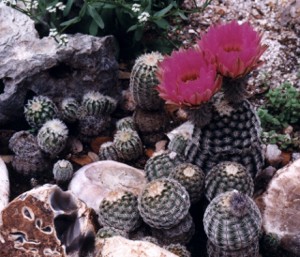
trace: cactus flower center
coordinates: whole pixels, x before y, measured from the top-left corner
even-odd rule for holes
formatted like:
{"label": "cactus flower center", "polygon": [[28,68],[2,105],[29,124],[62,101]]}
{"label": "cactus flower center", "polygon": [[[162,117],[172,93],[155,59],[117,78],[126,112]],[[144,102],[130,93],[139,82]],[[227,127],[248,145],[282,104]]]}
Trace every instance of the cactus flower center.
{"label": "cactus flower center", "polygon": [[188,167],[183,170],[183,174],[187,177],[191,177],[195,174],[195,170],[193,168],[189,167]]}

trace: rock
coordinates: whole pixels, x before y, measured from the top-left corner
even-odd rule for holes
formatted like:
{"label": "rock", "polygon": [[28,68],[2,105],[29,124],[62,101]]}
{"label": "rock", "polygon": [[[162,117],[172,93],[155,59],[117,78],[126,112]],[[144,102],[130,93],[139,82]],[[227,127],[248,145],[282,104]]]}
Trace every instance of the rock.
{"label": "rock", "polygon": [[64,192],[58,186],[47,184],[40,187],[33,189],[22,194],[9,203],[7,207],[3,210],[0,219],[0,256],[11,257],[40,257],[50,256],[63,257],[72,254],[75,256],[81,256],[83,250],[95,237],[95,233],[98,228],[96,223],[94,223],[95,217],[95,213],[69,191]]}
{"label": "rock", "polygon": [[54,39],[50,37],[39,38],[37,32],[34,27],[34,22],[27,16],[15,10],[4,5],[0,5],[0,56],[2,65],[0,67],[0,122],[1,126],[8,126],[23,116],[23,107],[27,100],[31,98],[35,95],[42,95],[50,97],[56,104],[60,104],[61,100],[67,96],[81,100],[81,96],[85,93],[92,90],[114,97],[120,97],[120,93],[117,85],[117,78],[118,66],[115,56],[114,38],[111,36],[100,38],[82,34],[68,35],[69,42],[67,46],[59,48]]}
{"label": "rock", "polygon": [[69,189],[80,199],[85,202],[88,206],[96,211],[98,211],[100,204],[103,199],[110,191],[118,188],[129,191],[137,195],[141,192],[142,188],[146,185],[147,181],[145,175],[143,171],[132,167],[128,165],[114,161],[110,161],[100,161],[92,163],[88,165],[84,166],[76,172],[74,176],[69,185]]}
{"label": "rock", "polygon": [[276,144],[268,144],[266,148],[265,156],[266,160],[271,166],[275,166],[275,167],[279,165],[282,161],[282,155],[281,157],[282,152],[278,147]]}
{"label": "rock", "polygon": [[105,239],[97,239],[96,242],[95,252],[93,256],[96,257],[103,257],[101,256],[110,257],[121,257],[119,256],[126,257],[174,257],[178,256],[152,243],[144,241],[135,241],[129,240],[119,236],[109,238]]}
{"label": "rock", "polygon": [[[1,211],[6,207],[9,201],[9,196],[10,192],[9,183],[8,171],[6,165],[1,157],[0,158],[0,215],[1,215]],[[0,218],[1,221],[1,216]]]}
{"label": "rock", "polygon": [[300,159],[299,159],[277,171],[267,188],[266,192],[257,198],[256,197],[256,202],[258,205],[262,214],[263,220],[263,229],[266,234],[271,234],[276,235],[279,239],[279,246],[290,253],[299,256],[300,250],[300,218],[299,220],[300,206]]}

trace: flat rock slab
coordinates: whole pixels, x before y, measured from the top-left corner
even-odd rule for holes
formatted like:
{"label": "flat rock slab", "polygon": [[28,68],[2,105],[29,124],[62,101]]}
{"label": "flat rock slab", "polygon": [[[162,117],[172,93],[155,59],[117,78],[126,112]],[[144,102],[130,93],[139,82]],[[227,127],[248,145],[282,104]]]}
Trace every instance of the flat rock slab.
{"label": "flat rock slab", "polygon": [[59,105],[64,97],[74,97],[79,101],[85,92],[92,90],[101,92],[106,95],[117,97],[121,94],[117,86],[118,64],[115,58],[116,51],[113,37],[109,36],[101,38],[87,35],[77,34],[68,36],[69,43],[63,47],[58,47],[58,45],[52,37],[45,37],[40,39],[37,32],[34,27],[34,22],[27,16],[11,8],[1,4],[0,7],[0,57],[1,61],[0,70],[0,127],[8,126],[23,116],[23,109],[26,101],[36,95],[42,95],[50,97],[55,103]]}
{"label": "flat rock slab", "polygon": [[92,208],[97,212],[101,202],[111,190],[120,189],[126,190],[131,192],[136,195],[138,195],[146,184],[147,182],[144,171],[137,169],[125,164],[119,162],[113,161],[98,161],[85,166],[78,170],[73,177],[69,185],[69,189],[80,199],[86,203],[88,207]]}
{"label": "flat rock slab", "polygon": [[9,201],[9,196],[10,192],[9,183],[8,171],[5,163],[1,157],[0,155],[0,214],[1,216],[1,211],[6,207]]}

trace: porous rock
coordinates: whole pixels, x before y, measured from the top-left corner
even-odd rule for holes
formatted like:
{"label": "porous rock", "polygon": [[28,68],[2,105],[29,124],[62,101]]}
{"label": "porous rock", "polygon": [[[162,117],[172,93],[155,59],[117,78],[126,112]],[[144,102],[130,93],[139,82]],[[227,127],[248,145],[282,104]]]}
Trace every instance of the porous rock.
{"label": "porous rock", "polygon": [[85,204],[68,191],[64,192],[58,186],[47,184],[40,187],[33,189],[22,194],[9,203],[7,207],[2,212],[0,219],[0,256],[11,257],[37,257],[54,256],[59,257],[70,256],[79,256],[88,243],[95,238],[95,233],[98,225],[94,222],[95,218],[95,214],[92,209],[87,208]]}
{"label": "porous rock", "polygon": [[174,257],[178,256],[152,243],[144,241],[135,241],[129,240],[119,236],[109,238],[105,239],[97,239],[96,242],[94,257],[118,257],[122,256],[125,257]]}
{"label": "porous rock", "polygon": [[6,165],[0,156],[0,213],[5,208],[9,201],[9,193],[10,195],[9,182],[8,171]]}
{"label": "porous rock", "polygon": [[84,166],[76,172],[74,176],[69,185],[69,189],[80,199],[85,202],[88,206],[92,208],[96,211],[98,211],[100,204],[104,197],[112,190],[120,189],[132,192],[133,194],[138,195],[147,182],[145,174],[142,170],[137,169],[125,164],[114,161],[105,160],[92,163],[88,165]]}
{"label": "porous rock", "polygon": [[263,219],[263,229],[266,234],[274,234],[278,236],[280,242],[279,246],[292,254],[299,256],[300,248],[300,221],[299,217],[300,207],[300,159],[299,159],[277,171],[269,184],[265,193],[255,199],[261,211]]}
{"label": "porous rock", "polygon": [[47,37],[40,39],[37,32],[34,27],[34,22],[27,16],[13,9],[2,4],[0,7],[0,57],[2,65],[0,67],[0,122],[1,126],[8,126],[23,115],[23,107],[27,100],[36,95],[42,95],[50,97],[56,104],[60,104],[61,100],[66,97],[73,97],[81,101],[81,95],[89,91],[99,91],[104,94],[116,97],[121,94],[117,87],[117,78],[118,66],[115,56],[114,38],[110,36],[100,38],[82,34],[68,35],[69,44],[60,48],[53,38]]}

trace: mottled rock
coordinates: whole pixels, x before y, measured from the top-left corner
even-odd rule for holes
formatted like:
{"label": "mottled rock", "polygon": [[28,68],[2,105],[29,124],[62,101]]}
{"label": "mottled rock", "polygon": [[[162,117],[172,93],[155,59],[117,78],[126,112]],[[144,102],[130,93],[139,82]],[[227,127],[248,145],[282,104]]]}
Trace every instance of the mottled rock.
{"label": "mottled rock", "polygon": [[263,219],[263,228],[265,233],[276,235],[280,240],[279,246],[292,254],[299,256],[300,250],[300,218],[299,220],[300,206],[300,159],[299,159],[277,171],[267,188],[266,192],[257,198],[256,201],[261,211]]}
{"label": "mottled rock", "polygon": [[35,95],[42,95],[50,97],[56,104],[60,104],[61,100],[66,97],[73,97],[80,101],[83,93],[90,91],[99,91],[104,94],[114,97],[120,96],[121,92],[119,92],[117,85],[117,78],[118,66],[115,56],[114,40],[112,36],[108,36],[102,38],[79,34],[73,35],[68,35],[69,44],[64,47],[59,47],[53,38],[49,37],[39,38],[37,32],[34,27],[34,22],[27,16],[11,8],[1,5],[0,8],[0,57],[2,65],[0,67],[0,122],[1,126],[6,126],[23,116],[23,107],[27,100]]}
{"label": "mottled rock", "polygon": [[141,192],[142,188],[146,185],[147,181],[145,175],[143,171],[122,163],[106,160],[108,161],[100,161],[92,163],[83,167],[76,172],[74,176],[69,185],[69,190],[71,190],[77,197],[83,201],[90,207],[97,211],[98,211],[101,202],[107,195],[111,190],[120,189],[129,191],[137,195]]}
{"label": "mottled rock", "polygon": [[95,217],[95,213],[68,191],[65,192],[55,185],[46,184],[40,187],[33,189],[22,194],[13,200],[2,212],[0,219],[0,256],[11,257],[40,257],[50,256],[63,257],[72,254],[78,257],[94,237],[97,229],[96,223],[94,223]]}
{"label": "mottled rock", "polygon": [[[10,192],[9,183],[8,171],[6,165],[0,156],[0,215],[1,215],[1,211],[5,208],[9,201],[9,196]],[[1,221],[1,216],[0,218]]]}
{"label": "mottled rock", "polygon": [[152,243],[144,241],[133,241],[117,236],[109,238],[105,239],[97,239],[96,242],[94,257],[121,257],[119,256],[126,257],[174,257],[178,256]]}
{"label": "mottled rock", "polygon": [[266,146],[265,155],[266,161],[271,165],[276,167],[277,166],[282,162],[282,155],[281,157],[282,152],[278,147],[276,144],[269,144]]}

